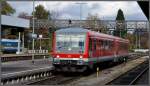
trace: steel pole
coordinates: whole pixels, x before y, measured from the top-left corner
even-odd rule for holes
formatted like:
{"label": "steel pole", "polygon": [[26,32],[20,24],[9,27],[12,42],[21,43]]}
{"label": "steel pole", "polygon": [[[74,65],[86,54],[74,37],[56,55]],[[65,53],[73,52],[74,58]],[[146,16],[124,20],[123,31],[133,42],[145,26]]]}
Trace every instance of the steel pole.
{"label": "steel pole", "polygon": [[24,31],[22,34],[22,51],[24,54]]}
{"label": "steel pole", "polygon": [[20,54],[20,41],[21,43],[20,36],[20,31],[19,33],[18,42],[18,46],[16,54]]}
{"label": "steel pole", "polygon": [[[34,45],[34,41],[35,41],[33,37],[32,42],[32,62],[34,65],[34,52],[35,54]],[[34,11],[35,5],[35,1],[33,0],[33,27],[32,34],[34,34],[34,28],[35,30],[34,25]]]}
{"label": "steel pole", "polygon": [[[148,40],[149,44],[148,42],[149,46],[148,44],[149,50],[149,59],[150,57],[150,22],[148,20],[148,28],[149,40],[148,38],[149,42]],[[149,3],[150,5],[150,2]],[[150,13],[150,12],[149,11],[149,13]]]}
{"label": "steel pole", "polygon": [[41,37],[40,39],[40,51],[41,49]]}
{"label": "steel pole", "polygon": [[82,4],[86,4],[88,3],[84,3],[80,2],[81,3],[75,3],[80,5],[80,28],[82,25],[81,26],[82,21],[81,23],[82,17]]}
{"label": "steel pole", "polygon": [[138,43],[139,47],[140,50],[140,29],[139,29],[138,33],[139,37],[138,35],[139,39],[139,45]]}
{"label": "steel pole", "polygon": [[136,37],[136,50],[138,48],[137,43],[137,21],[136,23],[136,35],[135,33]]}
{"label": "steel pole", "polygon": [[82,27],[81,23],[83,22],[81,22],[82,18],[82,5],[80,3],[80,27]]}

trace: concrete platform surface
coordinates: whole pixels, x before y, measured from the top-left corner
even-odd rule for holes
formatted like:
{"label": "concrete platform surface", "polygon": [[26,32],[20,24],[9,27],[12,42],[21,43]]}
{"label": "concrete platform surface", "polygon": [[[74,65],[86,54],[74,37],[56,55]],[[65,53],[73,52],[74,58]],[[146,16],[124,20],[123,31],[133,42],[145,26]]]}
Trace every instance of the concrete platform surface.
{"label": "concrete platform surface", "polygon": [[[12,57],[25,56],[32,56],[32,54],[2,54],[1,58],[2,57]],[[50,55],[48,53],[46,54],[33,54],[36,55]]]}
{"label": "concrete platform surface", "polygon": [[125,64],[123,62],[122,64],[111,68],[105,69],[99,72],[98,78],[96,74],[85,77],[82,78],[73,82],[69,83],[69,85],[75,85],[79,86],[77,85],[81,86],[79,85],[84,86],[88,86],[86,85],[91,86],[99,85],[97,86],[102,85],[104,85],[116,78],[128,71],[140,64],[147,60],[148,56],[144,56],[146,57],[143,57],[133,60],[130,61]]}
{"label": "concrete platform surface", "polygon": [[52,67],[51,60],[52,59],[37,59],[33,62],[35,63],[33,65],[32,60],[17,61],[15,62],[6,62],[2,63],[1,71],[2,75],[2,79],[3,78],[10,76],[13,76],[19,74],[25,73],[28,72],[32,72],[46,69],[50,69]]}

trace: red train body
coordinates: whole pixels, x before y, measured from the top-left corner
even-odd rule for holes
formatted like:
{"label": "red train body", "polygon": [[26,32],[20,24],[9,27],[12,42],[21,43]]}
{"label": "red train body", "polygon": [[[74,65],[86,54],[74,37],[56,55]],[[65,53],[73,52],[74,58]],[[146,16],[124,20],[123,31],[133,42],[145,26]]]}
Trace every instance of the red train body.
{"label": "red train body", "polygon": [[107,61],[111,61],[114,62],[122,60],[128,56],[128,49],[129,41],[121,38],[110,35],[105,34],[96,32],[81,28],[73,28],[74,27],[70,28],[62,29],[56,31],[54,34],[53,43],[53,54],[52,52],[53,60],[53,65],[57,71],[63,71],[82,72],[87,69],[89,68],[92,69],[94,65],[95,64]]}

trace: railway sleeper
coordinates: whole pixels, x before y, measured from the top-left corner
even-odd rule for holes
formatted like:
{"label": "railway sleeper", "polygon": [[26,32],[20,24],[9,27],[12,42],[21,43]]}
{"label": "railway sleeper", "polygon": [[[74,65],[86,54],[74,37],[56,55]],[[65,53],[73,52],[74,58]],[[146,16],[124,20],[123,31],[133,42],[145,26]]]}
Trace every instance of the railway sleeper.
{"label": "railway sleeper", "polygon": [[29,75],[28,75],[17,77],[10,78],[6,79],[2,79],[1,84],[1,85],[5,85],[16,84],[21,84],[28,83],[28,82],[36,80],[50,76],[51,76],[52,73],[48,71],[46,72],[37,73]]}

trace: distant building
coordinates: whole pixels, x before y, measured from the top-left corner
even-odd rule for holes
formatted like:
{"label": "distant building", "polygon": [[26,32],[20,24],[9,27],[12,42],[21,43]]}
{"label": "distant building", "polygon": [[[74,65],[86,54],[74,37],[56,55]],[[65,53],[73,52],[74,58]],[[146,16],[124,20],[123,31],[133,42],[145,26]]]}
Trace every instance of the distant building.
{"label": "distant building", "polygon": [[19,55],[21,47],[23,50],[24,48],[24,43],[25,45],[24,41],[25,43],[24,38],[25,40],[24,33],[25,29],[28,29],[30,26],[30,21],[26,19],[15,17],[11,16],[1,15],[1,29],[2,27],[1,32],[2,39],[6,39],[10,40],[8,39],[14,40],[12,39],[16,40],[17,39],[21,41],[21,42],[22,43],[18,42],[19,44],[18,45],[17,52]]}
{"label": "distant building", "polygon": [[31,20],[32,20],[33,16],[21,16],[23,17],[18,17],[21,18]]}
{"label": "distant building", "polygon": [[30,27],[29,24],[30,24],[29,20],[16,17],[11,16],[1,15],[1,19],[2,33],[2,38],[13,39],[14,39],[18,38],[18,32],[23,32],[25,28],[26,29]]}

